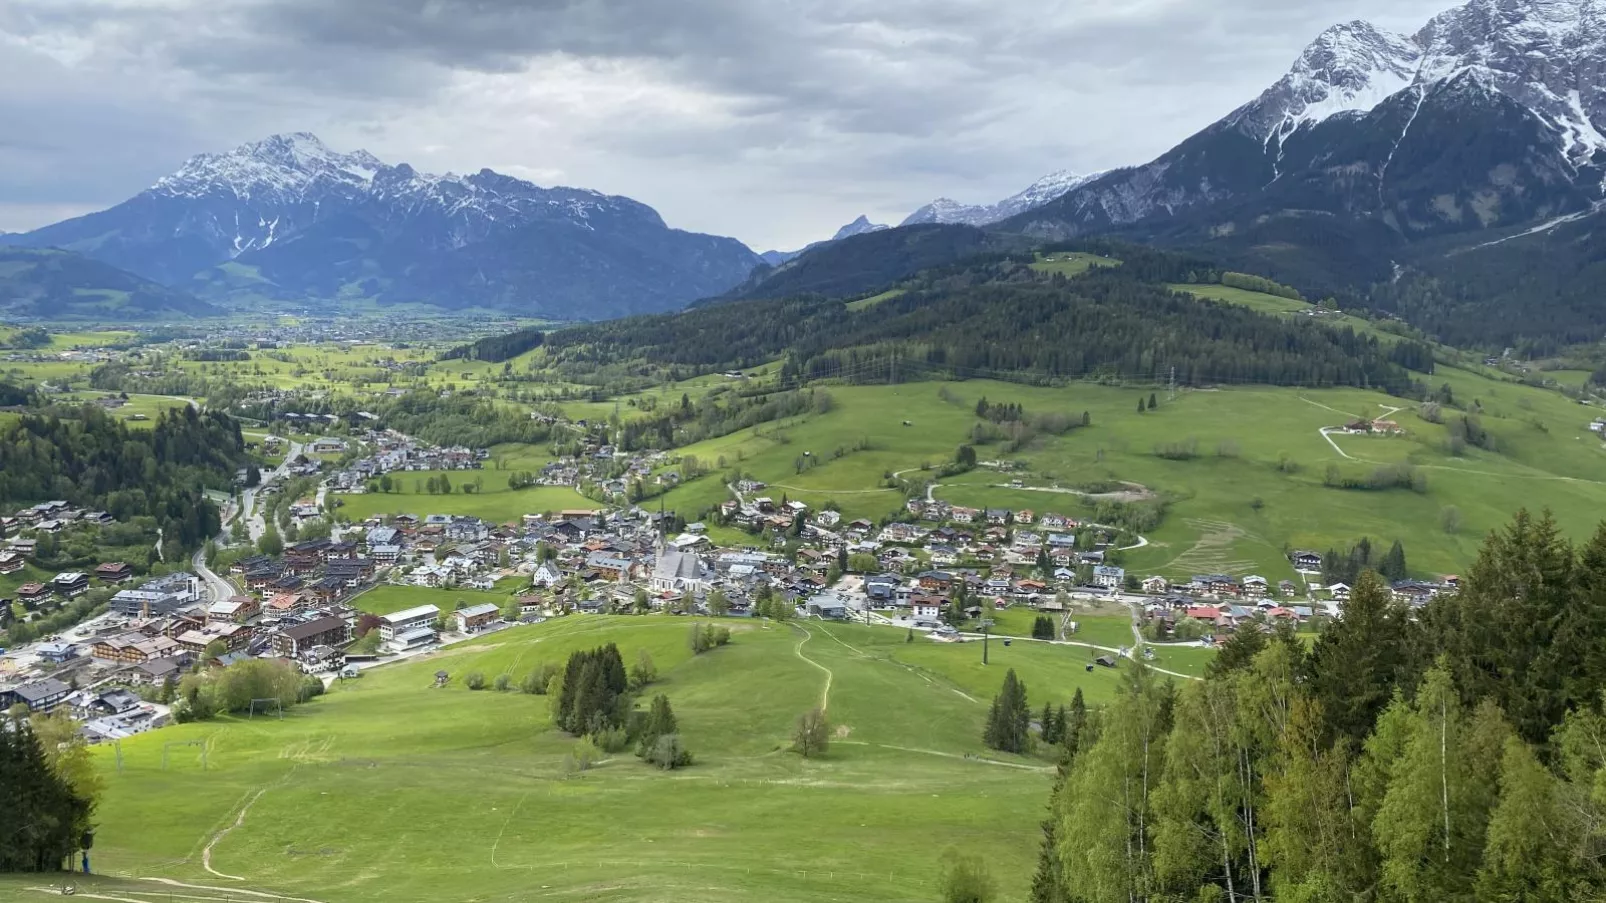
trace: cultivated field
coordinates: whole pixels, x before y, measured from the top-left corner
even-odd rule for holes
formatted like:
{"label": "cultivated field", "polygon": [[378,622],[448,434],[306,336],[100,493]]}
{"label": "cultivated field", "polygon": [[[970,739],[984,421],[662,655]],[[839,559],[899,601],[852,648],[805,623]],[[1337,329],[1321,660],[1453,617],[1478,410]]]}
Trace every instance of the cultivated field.
{"label": "cultivated field", "polygon": [[[991,665],[980,664],[980,644],[906,643],[903,630],[814,623],[783,626],[734,620],[732,645],[693,658],[685,641],[690,620],[660,615],[641,618],[574,616],[502,633],[341,684],[280,720],[262,718],[180,726],[124,741],[121,774],[109,747],[95,750],[108,783],[95,850],[97,869],[113,874],[275,892],[324,903],[456,900],[931,900],[944,856],[958,848],[986,859],[1007,900],[1024,897],[1052,772],[1049,760],[993,754],[979,742],[987,702],[1010,666],[1026,681],[1032,703],[1066,700],[1080,686],[1093,704],[1110,698],[1121,676],[1110,669],[1085,670],[1088,650],[1022,641],[990,644]],[[625,752],[581,775],[566,777],[561,763],[575,741],[551,729],[544,697],[464,689],[462,677],[472,671],[514,677],[603,642],[617,642],[627,663],[646,648],[663,677],[651,691],[668,693],[696,765],[680,772],[657,773]],[[828,758],[807,762],[786,749],[798,713],[826,704],[836,735]],[[162,769],[163,744],[188,739],[206,743],[206,772],[195,747],[173,747]],[[432,675],[443,668],[454,676],[446,689],[431,689]]]}

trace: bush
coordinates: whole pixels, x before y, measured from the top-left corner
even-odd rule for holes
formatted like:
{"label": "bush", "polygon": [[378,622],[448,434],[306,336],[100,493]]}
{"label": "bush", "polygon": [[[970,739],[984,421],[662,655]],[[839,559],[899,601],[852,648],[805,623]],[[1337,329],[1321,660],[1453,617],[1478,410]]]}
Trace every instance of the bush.
{"label": "bush", "polygon": [[646,761],[664,770],[670,770],[691,765],[693,760],[692,755],[685,748],[678,734],[665,734],[657,739],[645,757]]}
{"label": "bush", "polygon": [[629,745],[629,739],[625,730],[621,728],[607,728],[596,732],[590,736],[597,747],[610,754],[622,753]]}
{"label": "bush", "polygon": [[955,854],[948,857],[949,864],[943,876],[942,899],[947,903],[986,903],[994,899],[996,888],[985,863],[978,858],[965,854]]}
{"label": "bush", "polygon": [[520,688],[522,692],[534,695],[546,695],[554,678],[558,672],[557,666],[551,663],[542,663],[521,681]]}
{"label": "bush", "polygon": [[511,687],[511,678],[509,674],[504,673],[498,675],[494,680],[493,685],[495,689],[500,692],[507,692]]}
{"label": "bush", "polygon": [[656,667],[649,653],[644,649],[639,649],[636,662],[630,667],[629,678],[631,688],[638,690],[656,681],[657,677]]}
{"label": "bush", "polygon": [[465,678],[465,684],[469,690],[477,691],[486,688],[486,679],[482,673],[476,671],[468,674]]}

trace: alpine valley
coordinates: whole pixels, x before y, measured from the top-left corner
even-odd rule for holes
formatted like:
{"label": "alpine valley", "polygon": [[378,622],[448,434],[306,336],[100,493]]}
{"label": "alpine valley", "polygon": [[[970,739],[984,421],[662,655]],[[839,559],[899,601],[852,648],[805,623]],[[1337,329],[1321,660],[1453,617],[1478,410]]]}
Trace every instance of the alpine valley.
{"label": "alpine valley", "polygon": [[[1097,236],[1182,249],[1231,269],[1260,274],[1348,307],[1399,316],[1445,343],[1539,354],[1601,338],[1606,321],[1596,304],[1606,232],[1600,229],[1606,195],[1606,0],[1471,0],[1404,36],[1358,21],[1332,26],[1301,52],[1288,73],[1255,98],[1148,163],[1094,174],[1056,173],[999,202],[971,205],[943,198],[921,207],[891,230],[861,215],[831,238],[796,251],[754,252],[737,240],[673,230],[646,204],[583,189],[545,188],[492,171],[434,177],[360,151],[339,154],[308,134],[279,135],[220,154],[202,154],[121,205],[27,233],[0,236],[0,245],[70,252],[51,260],[52,287],[16,287],[0,272],[0,310],[29,317],[48,294],[59,313],[97,316],[137,283],[139,304],[112,304],[131,315],[182,315],[261,306],[423,305],[436,310],[479,309],[569,321],[678,310],[699,299],[866,289],[971,255]],[[127,271],[108,294],[91,262]]]}

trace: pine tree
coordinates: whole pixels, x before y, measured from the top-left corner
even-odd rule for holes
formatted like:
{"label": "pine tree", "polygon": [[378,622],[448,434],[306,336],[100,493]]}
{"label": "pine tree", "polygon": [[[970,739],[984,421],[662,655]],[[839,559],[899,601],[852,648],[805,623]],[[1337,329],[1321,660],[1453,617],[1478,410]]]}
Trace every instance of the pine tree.
{"label": "pine tree", "polygon": [[1329,737],[1361,741],[1397,686],[1409,687],[1416,673],[1416,628],[1403,605],[1394,601],[1392,593],[1376,573],[1368,571],[1359,577],[1341,617],[1322,633],[1309,657],[1310,687],[1327,720]]}
{"label": "pine tree", "polygon": [[1380,572],[1391,581],[1395,581],[1407,579],[1409,575],[1405,554],[1402,543],[1396,538],[1380,566]]}
{"label": "pine tree", "polygon": [[1061,744],[1065,751],[1066,765],[1073,764],[1082,748],[1084,737],[1088,732],[1088,714],[1082,690],[1079,686],[1074,692],[1066,722],[1062,733]]}
{"label": "pine tree", "polygon": [[[1507,529],[1490,534],[1457,594],[1431,606],[1425,617],[1438,650],[1445,653],[1465,705],[1487,698],[1495,701],[1527,743],[1544,744],[1569,707],[1580,703],[1597,704],[1599,686],[1583,679],[1586,663],[1599,654],[1597,647],[1603,626],[1579,621],[1580,616],[1593,613],[1576,603],[1581,594],[1575,584],[1575,555],[1548,513],[1539,520],[1520,510]],[[1589,692],[1584,698],[1573,698],[1576,692]]]}
{"label": "pine tree", "polygon": [[991,748],[1013,753],[1023,753],[1028,750],[1030,714],[1025,685],[1019,681],[1013,669],[1009,669],[1006,674],[1000,693],[993,699],[984,733],[984,742]]}

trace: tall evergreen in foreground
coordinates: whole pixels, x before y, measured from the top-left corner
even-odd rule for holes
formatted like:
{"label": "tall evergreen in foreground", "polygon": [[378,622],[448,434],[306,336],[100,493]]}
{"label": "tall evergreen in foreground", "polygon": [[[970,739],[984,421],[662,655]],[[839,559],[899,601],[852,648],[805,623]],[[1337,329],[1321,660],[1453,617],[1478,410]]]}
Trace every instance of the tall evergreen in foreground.
{"label": "tall evergreen in foreground", "polygon": [[[1078,738],[1055,788],[1031,895],[1034,903],[1108,903],[1252,900],[1309,903],[1541,903],[1606,899],[1606,686],[1599,600],[1606,597],[1606,529],[1579,550],[1561,538],[1549,518],[1522,515],[1489,539],[1459,594],[1435,600],[1413,615],[1397,603],[1377,573],[1362,574],[1348,607],[1309,652],[1281,636],[1237,636],[1203,679],[1173,691],[1136,663],[1126,663],[1122,692],[1093,722],[1102,729]],[[1065,745],[1081,733],[1074,703],[1067,717]]]}
{"label": "tall evergreen in foreground", "polygon": [[0,872],[37,872],[58,870],[77,848],[80,835],[87,827],[92,801],[76,794],[68,781],[53,770],[35,733],[25,722],[18,718],[12,725],[0,725],[0,802]]}

